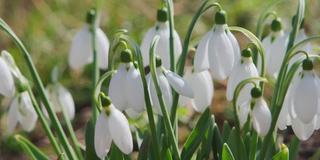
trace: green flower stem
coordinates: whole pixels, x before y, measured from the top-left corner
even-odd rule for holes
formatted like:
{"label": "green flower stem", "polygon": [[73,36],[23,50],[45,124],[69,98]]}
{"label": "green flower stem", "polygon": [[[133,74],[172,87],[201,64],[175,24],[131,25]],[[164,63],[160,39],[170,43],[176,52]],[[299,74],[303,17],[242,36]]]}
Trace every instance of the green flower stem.
{"label": "green flower stem", "polygon": [[[64,120],[65,120],[67,129],[70,135],[71,142],[72,142],[78,159],[81,160],[83,160],[84,159],[82,154],[81,151],[79,143],[73,128],[70,120],[68,117],[68,116],[65,110],[63,109],[62,108],[62,112]],[[63,105],[62,107],[64,107]]]}
{"label": "green flower stem", "polygon": [[173,1],[171,0],[166,0],[166,3],[168,7],[169,26],[169,37],[170,53],[170,70],[173,72],[175,72],[175,62],[174,39],[173,35],[174,33],[174,14]]}
{"label": "green flower stem", "polygon": [[[190,24],[186,35],[184,40],[182,53],[181,54],[177,68],[177,74],[181,76],[183,76],[184,72],[185,63],[187,56],[189,48],[189,45],[192,33],[196,23],[203,13],[212,7],[217,7],[220,11],[221,9],[221,7],[219,3],[214,2],[210,0],[205,0],[197,11]],[[179,98],[179,94],[178,94],[175,92],[174,91],[173,98],[173,103],[171,111],[170,119],[172,124],[175,124],[176,122],[176,115]]]}
{"label": "green flower stem", "polygon": [[94,18],[94,19],[90,25],[90,29],[92,37],[91,40],[93,55],[93,66],[92,71],[93,69],[92,76],[92,110],[92,117],[94,121],[96,120],[98,115],[98,111],[96,107],[95,99],[94,94],[94,90],[99,79],[99,70],[98,61],[96,45],[96,23],[95,25],[96,19],[96,14]]}
{"label": "green flower stem", "polygon": [[277,13],[274,11],[270,11],[272,12],[263,13],[260,18],[259,17],[258,24],[256,30],[256,36],[261,40],[262,40],[263,28],[266,21],[269,17],[275,18],[277,17]]}
{"label": "green flower stem", "polygon": [[56,114],[55,114],[49,101],[47,96],[46,96],[44,87],[39,75],[32,61],[32,59],[29,53],[21,41],[6,23],[1,19],[0,20],[0,27],[3,31],[9,35],[20,50],[26,62],[32,77],[34,81],[35,86],[38,90],[39,91],[39,95],[45,107],[48,112],[49,118],[51,119],[52,125],[55,129],[60,142],[62,145],[69,159],[75,159],[76,157],[73,149],[69,143],[67,138],[59,121]]}
{"label": "green flower stem", "polygon": [[159,85],[158,77],[156,73],[155,58],[155,45],[156,47],[158,40],[159,42],[159,36],[157,36],[153,39],[152,44],[152,45],[150,49],[150,71],[154,85],[156,89],[159,102],[163,116],[165,127],[167,132],[166,132],[170,142],[173,150],[173,154],[176,160],[178,160],[180,159],[178,146],[174,131],[172,125],[170,121],[169,115],[165,105],[161,90],[161,89]]}
{"label": "green flower stem", "polygon": [[257,132],[254,130],[253,130],[250,146],[249,160],[256,160],[256,153],[258,138]]}
{"label": "green flower stem", "polygon": [[146,78],[144,67],[142,59],[141,51],[140,50],[140,46],[128,37],[124,37],[128,42],[134,49],[138,63],[138,65],[142,81],[144,90],[144,93],[146,105],[146,109],[148,117],[150,130],[151,130],[152,144],[155,155],[155,159],[157,160],[161,160],[162,155],[161,154],[159,142],[157,138],[157,132],[154,118],[153,113],[151,101]]}
{"label": "green flower stem", "polygon": [[[39,118],[41,124],[49,139],[49,140],[52,145],[54,150],[57,155],[60,155],[62,152],[59,146],[57,141],[54,136],[54,135],[50,129],[50,126],[46,120],[46,118],[42,112],[36,100],[31,88],[29,86],[27,90],[31,100],[34,108]],[[65,157],[61,157],[61,159],[65,159]]]}

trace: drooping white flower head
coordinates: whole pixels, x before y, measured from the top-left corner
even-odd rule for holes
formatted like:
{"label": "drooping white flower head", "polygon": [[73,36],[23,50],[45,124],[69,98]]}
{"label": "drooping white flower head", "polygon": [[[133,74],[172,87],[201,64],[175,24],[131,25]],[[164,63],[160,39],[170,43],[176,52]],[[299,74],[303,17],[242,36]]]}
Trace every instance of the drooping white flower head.
{"label": "drooping white flower head", "polygon": [[0,60],[0,94],[7,97],[11,97],[13,96],[15,92],[15,88],[14,77],[12,75],[11,70],[6,61],[5,57],[4,57],[7,53],[6,51],[2,51],[1,53]]}
{"label": "drooping white flower head", "polygon": [[[142,41],[141,48],[141,50],[143,58],[144,65],[147,66],[149,65],[149,51],[153,38],[158,35],[160,39],[157,45],[155,52],[158,56],[160,56],[163,62],[164,67],[169,68],[170,68],[170,43],[169,39],[170,35],[169,25],[167,15],[167,10],[165,9],[159,9],[157,13],[157,21],[158,21],[156,25],[148,30],[144,37]],[[182,47],[180,38],[177,32],[174,30],[173,34],[174,48],[175,63],[176,63],[182,51]]]}
{"label": "drooping white flower head", "polygon": [[194,99],[182,96],[180,97],[179,101],[180,105],[186,106],[190,105],[198,112],[202,112],[208,107],[211,105],[211,102],[214,95],[214,88],[213,81],[209,72],[210,71],[195,72],[191,71],[191,69],[185,73],[184,78],[186,81],[191,87],[194,93]]}
{"label": "drooping white flower head", "polygon": [[251,95],[252,99],[248,100],[241,105],[237,107],[237,113],[239,118],[240,124],[241,129],[247,121],[248,117],[248,115],[250,115],[252,119],[253,126],[256,131],[260,136],[264,136],[267,134],[271,124],[272,119],[271,114],[271,113],[266,102],[262,96],[262,93],[260,88],[254,87],[251,91]]}
{"label": "drooping white flower head", "polygon": [[110,99],[109,98],[107,103],[108,103],[101,112],[96,122],[95,128],[94,141],[94,145],[96,153],[97,154],[99,158],[104,159],[108,153],[110,149],[112,142],[124,153],[127,154],[131,153],[133,149],[133,143],[128,121],[123,113],[120,111],[112,104]]}
{"label": "drooping white flower head", "polygon": [[[178,93],[183,96],[191,98],[194,98],[194,93],[191,86],[188,83],[188,82],[181,77],[175,73],[168,70],[163,67],[162,66],[162,62],[161,60],[158,56],[156,59],[156,73],[158,77],[159,84],[167,111],[170,112],[171,110],[173,98],[172,97],[171,87]],[[158,98],[156,89],[153,82],[150,72],[147,76],[147,78],[148,88],[151,96],[151,100],[154,108],[154,112],[160,115],[162,115],[161,109]]]}
{"label": "drooping white flower head", "polygon": [[[70,50],[68,62],[69,62],[69,66],[73,69],[78,70],[82,68],[87,64],[89,64],[93,62],[93,54],[92,39],[92,35],[90,29],[89,24],[86,24],[81,30],[77,32],[74,38],[73,38]],[[101,69],[107,69],[108,65],[108,60],[109,44],[110,46],[109,41],[107,37],[103,31],[97,26],[95,26],[96,28],[96,44],[97,58],[100,70]],[[90,20],[91,12],[88,12],[87,18],[87,22],[90,23]]]}
{"label": "drooping white flower head", "polygon": [[195,55],[194,64],[194,68],[196,72],[204,71],[210,68],[213,78],[219,80],[223,80],[227,78],[231,72],[234,65],[240,57],[240,52],[239,45],[236,39],[232,33],[228,29],[226,22],[226,15],[225,11],[220,11],[216,13],[215,20],[216,24],[212,31],[209,31],[200,41]]}
{"label": "drooping white flower head", "polygon": [[266,62],[267,70],[268,74],[276,78],[279,71],[286,52],[286,49],[288,41],[288,34],[286,33],[282,30],[281,21],[278,17],[272,21],[271,27],[272,33],[265,38],[262,42],[264,47],[266,51]]}
{"label": "drooping white flower head", "polygon": [[109,88],[108,94],[117,108],[122,111],[126,110],[129,116],[137,117],[133,115],[138,115],[145,110],[144,91],[140,71],[136,68],[132,62],[132,55],[131,50],[127,49],[121,52],[121,63],[117,71],[111,79],[110,83]]}
{"label": "drooping white flower head", "polygon": [[[46,93],[48,96],[50,102],[52,103],[53,109],[56,112],[60,112],[64,111],[69,119],[69,120],[73,120],[75,116],[75,105],[74,100],[70,92],[64,87],[59,83],[55,83],[57,84],[50,85],[46,87]],[[45,109],[45,107],[42,107],[44,112],[47,117],[49,117],[47,112]]]}
{"label": "drooping white flower head", "polygon": [[[252,52],[250,48],[249,48],[242,50],[242,54],[241,59],[233,69],[230,75],[227,86],[226,96],[228,101],[232,101],[233,97],[233,95],[238,84],[242,81],[246,79],[254,77],[258,77],[259,75],[258,71],[252,60]],[[239,96],[237,100],[237,105],[241,105],[244,102],[249,100],[247,99],[251,99],[250,91],[253,86],[252,84],[247,84],[240,92]]]}
{"label": "drooping white flower head", "polygon": [[8,114],[8,121],[7,119],[8,131],[11,134],[19,123],[24,130],[29,132],[34,129],[37,119],[38,116],[37,115],[34,109],[30,98],[27,92],[21,92],[23,93],[19,93],[16,95],[11,103]]}
{"label": "drooping white flower head", "polygon": [[[307,140],[312,134],[315,129],[318,129],[319,114],[320,110],[319,104],[320,88],[319,78],[314,74],[312,61],[309,59],[305,59],[302,66],[303,70],[300,74],[296,76],[296,78],[291,85],[285,98],[284,109],[280,112],[280,116],[285,116],[286,112],[290,115],[290,123],[286,125],[290,125],[291,124],[292,128],[296,136],[301,140]],[[283,117],[278,119],[278,127],[281,129],[285,129],[283,120]]]}

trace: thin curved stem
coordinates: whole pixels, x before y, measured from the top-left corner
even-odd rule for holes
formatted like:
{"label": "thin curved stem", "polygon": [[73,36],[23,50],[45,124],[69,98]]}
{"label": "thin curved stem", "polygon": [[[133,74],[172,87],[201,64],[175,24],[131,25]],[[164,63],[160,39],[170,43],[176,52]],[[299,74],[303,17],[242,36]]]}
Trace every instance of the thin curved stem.
{"label": "thin curved stem", "polygon": [[174,36],[173,38],[174,30],[174,11],[173,4],[172,0],[166,0],[166,3],[168,7],[169,26],[169,37],[170,53],[170,70],[174,72],[175,70],[175,55],[174,51],[175,53],[174,46]]}
{"label": "thin curved stem", "polygon": [[152,45],[150,49],[150,71],[151,75],[157,94],[161,110],[163,117],[167,135],[169,137],[171,145],[175,159],[179,160],[180,158],[179,151],[176,138],[175,135],[172,125],[170,121],[169,115],[165,105],[161,90],[159,83],[158,76],[156,72],[155,57],[155,45],[156,47],[158,40],[159,42],[159,36],[157,36],[153,39],[152,44]]}
{"label": "thin curved stem", "polygon": [[[177,68],[177,74],[181,76],[183,76],[184,69],[187,56],[189,48],[189,45],[192,33],[196,23],[203,13],[212,7],[217,7],[220,11],[221,9],[221,8],[220,4],[211,0],[205,0],[197,11],[190,24],[183,44],[183,49],[180,57],[178,63],[179,61]],[[178,95],[175,91],[173,95],[173,103],[171,111],[170,119],[172,124],[175,124],[176,122],[176,115],[179,98],[179,93]]]}

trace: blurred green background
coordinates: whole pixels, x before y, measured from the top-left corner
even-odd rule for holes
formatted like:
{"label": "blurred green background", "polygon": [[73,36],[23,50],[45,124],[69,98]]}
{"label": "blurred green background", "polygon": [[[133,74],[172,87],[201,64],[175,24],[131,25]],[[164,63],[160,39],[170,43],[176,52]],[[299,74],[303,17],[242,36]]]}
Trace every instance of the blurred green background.
{"label": "blurred green background", "polygon": [[[94,0],[0,0],[0,17],[5,20],[22,40],[32,55],[32,57],[45,84],[50,83],[50,73],[52,68],[57,64],[61,71],[60,81],[71,91],[75,99],[77,108],[77,117],[73,124],[81,137],[84,125],[89,116],[88,110],[90,102],[88,94],[90,90],[90,71],[86,69],[84,73],[79,73],[71,71],[67,64],[67,59],[71,40],[76,31],[80,29],[84,24],[85,16],[87,10],[94,6]],[[113,35],[118,29],[123,28],[127,29],[130,35],[140,43],[143,36],[149,27],[153,26],[155,22],[156,12],[161,0],[156,1],[148,0],[104,0],[102,8],[101,27],[105,32],[110,40],[112,40]],[[257,20],[261,12],[272,1],[264,0],[221,0],[219,2],[228,14],[228,24],[240,26],[248,29],[254,32]],[[175,0],[175,26],[183,41],[185,34],[193,15],[201,4],[201,0]],[[2,102],[0,109],[0,160],[7,159],[26,159],[20,153],[19,149],[8,135],[5,134],[5,120],[7,108],[6,100],[0,99]],[[320,0],[307,0],[305,27],[308,35],[320,34]],[[275,7],[274,9],[285,23],[285,29],[290,30],[290,25],[291,17],[295,12],[297,4],[297,0],[285,0]],[[13,54],[23,73],[27,76],[29,74],[17,49],[10,39],[4,34],[0,32],[0,50],[7,50]],[[212,27],[214,11],[210,11],[201,18],[194,31],[191,44],[196,44],[200,37]],[[221,121],[226,117],[224,113],[226,102],[224,98],[224,92],[225,88],[224,84],[217,84],[215,94],[213,105],[218,116],[221,115]],[[310,143],[306,143],[302,149],[301,157],[309,156],[319,147],[319,133],[316,133]],[[30,134],[30,138],[39,145],[48,146],[48,143],[40,128]],[[318,142],[313,141],[318,138]]]}

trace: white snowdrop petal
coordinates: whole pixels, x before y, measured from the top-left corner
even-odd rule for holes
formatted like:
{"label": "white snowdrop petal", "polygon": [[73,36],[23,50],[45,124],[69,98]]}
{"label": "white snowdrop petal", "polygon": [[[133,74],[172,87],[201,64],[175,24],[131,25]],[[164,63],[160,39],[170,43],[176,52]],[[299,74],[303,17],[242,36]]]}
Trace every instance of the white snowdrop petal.
{"label": "white snowdrop petal", "polygon": [[[246,79],[259,76],[257,69],[253,63],[251,59],[247,58],[243,58],[243,60],[239,61],[239,63],[235,66],[230,75],[227,86],[227,92],[226,90],[227,95],[227,97],[226,95],[228,101],[232,101],[234,92],[238,84],[242,81]],[[253,86],[251,85],[247,85],[240,91],[241,93],[239,97],[238,96],[237,104],[241,104],[246,101],[251,97],[250,93]]]}
{"label": "white snowdrop petal", "polygon": [[310,71],[309,72],[305,71],[303,72],[303,76],[301,79],[298,83],[293,95],[293,108],[299,120],[304,123],[310,123],[313,119],[317,112],[317,108],[319,105],[318,98],[319,96],[318,91],[319,87],[314,74]]}
{"label": "white snowdrop petal", "polygon": [[36,125],[37,119],[38,118],[37,114],[34,109],[30,98],[27,92],[22,92],[20,96],[21,96],[20,98],[19,109],[19,113],[18,118],[19,122],[24,130],[29,132],[34,129],[35,125]]}
{"label": "white snowdrop petal", "polygon": [[132,108],[129,108],[125,110],[126,114],[131,118],[135,119],[139,117],[141,114],[141,112],[139,112]]}
{"label": "white snowdrop petal", "polygon": [[149,64],[149,50],[151,46],[151,43],[153,38],[156,34],[156,30],[155,27],[153,27],[149,29],[143,38],[140,49],[141,49],[141,54],[142,52],[144,66],[148,66]]}
{"label": "white snowdrop petal", "polygon": [[55,111],[53,112],[61,112],[61,107],[58,93],[55,87],[55,86],[50,85],[46,87],[45,91],[50,103],[53,105],[51,105],[53,110]]}
{"label": "white snowdrop petal", "polygon": [[124,115],[118,110],[116,109],[111,105],[110,107],[111,111],[109,117],[108,125],[109,123],[109,130],[111,134],[112,138],[114,142],[117,146],[123,153],[127,154],[131,153],[133,149],[133,145],[132,136],[130,130],[128,121]]}
{"label": "white snowdrop petal", "polygon": [[62,109],[65,111],[68,116],[68,117],[70,120],[74,119],[75,115],[75,104],[73,98],[71,94],[67,89],[62,86],[63,85],[58,84],[58,88],[57,89],[59,93],[58,92],[59,97],[59,101]]}
{"label": "white snowdrop petal", "polygon": [[256,105],[255,103],[254,107],[252,111],[252,114],[253,126],[259,135],[264,136],[267,134],[271,124],[271,119],[272,119],[270,110],[269,109],[267,105],[267,104],[263,98],[260,98],[256,100]]}
{"label": "white snowdrop petal", "polygon": [[316,125],[312,122],[308,124],[306,124],[302,122],[297,118],[293,119],[292,120],[292,128],[296,136],[301,140],[303,140],[303,141],[308,139],[312,134],[314,130],[315,126]]}
{"label": "white snowdrop petal", "polygon": [[158,34],[160,38],[158,43],[156,47],[156,54],[161,57],[162,62],[162,66],[164,66],[166,68],[170,68],[170,50],[169,33],[169,29],[167,25],[160,24],[164,26],[159,27],[159,30],[157,32],[157,36]]}
{"label": "white snowdrop petal", "polygon": [[285,130],[287,127],[287,117],[289,113],[288,114],[288,110],[287,106],[288,107],[287,105],[283,105],[280,112],[277,122],[277,127],[281,130]]}
{"label": "white snowdrop petal", "polygon": [[108,39],[104,32],[99,28],[97,28],[96,31],[96,35],[97,53],[97,57],[99,64],[99,68],[103,69],[107,69],[108,65],[108,58],[109,46],[110,44]]}
{"label": "white snowdrop petal", "polygon": [[176,64],[182,52],[182,47],[180,37],[176,31],[175,29],[173,33],[174,45],[174,50],[175,60],[175,64]]}
{"label": "white snowdrop petal", "polygon": [[15,97],[11,103],[9,107],[10,107],[9,109],[7,123],[7,128],[8,126],[7,130],[9,134],[13,133],[13,132],[15,128],[18,123],[18,116],[19,108],[18,97]]}
{"label": "white snowdrop petal", "polygon": [[112,139],[111,135],[109,131],[109,126],[108,121],[109,121],[105,114],[105,113],[104,109],[100,114],[96,122],[95,126],[94,139],[94,143],[95,151],[97,155],[100,159],[104,159],[108,153],[110,149],[112,141]]}
{"label": "white snowdrop petal", "polygon": [[181,77],[175,73],[170,71],[166,71],[165,74],[166,77],[170,85],[180,94],[187,97],[192,98],[194,97],[194,94],[192,89],[190,85]]}
{"label": "white snowdrop petal", "polygon": [[0,90],[0,94],[1,94],[7,97],[12,97],[14,95],[15,89],[14,81],[12,75],[10,71],[10,69],[4,60],[0,57]]}
{"label": "white snowdrop petal", "polygon": [[213,88],[213,82],[210,73],[207,71],[202,71],[202,72],[195,73],[197,72],[191,73],[186,73],[185,76],[186,81],[189,83],[192,88],[194,92],[194,98],[191,103],[193,108],[198,112],[202,112],[209,106],[210,106],[212,98],[214,93]]}
{"label": "white snowdrop petal", "polygon": [[223,80],[227,78],[231,72],[234,65],[234,57],[232,45],[227,36],[225,32],[225,26],[220,25],[216,25],[216,26],[210,38],[208,49],[208,54],[210,70],[211,70],[213,78],[219,80]]}
{"label": "white snowdrop petal", "polygon": [[126,84],[127,84],[125,89],[127,94],[126,97],[128,101],[128,108],[131,108],[139,112],[142,112],[145,108],[144,94],[144,90],[141,78],[140,72],[137,69],[136,70],[132,64],[127,75]]}
{"label": "white snowdrop petal", "polygon": [[122,111],[126,109],[128,105],[127,101],[125,100],[127,99],[126,94],[126,86],[127,72],[125,64],[120,64],[120,65],[117,71],[113,76],[110,81],[109,89],[108,94],[113,103],[118,109]]}
{"label": "white snowdrop petal", "polygon": [[229,29],[227,32],[228,39],[231,41],[229,42],[231,42],[234,54],[235,58],[234,56],[235,64],[239,61],[241,56],[239,43],[238,42],[234,35],[233,34]]}
{"label": "white snowdrop petal", "polygon": [[[172,97],[171,88],[168,81],[164,75],[163,75],[162,71],[158,69],[157,71],[159,83],[160,88],[162,92],[163,98],[168,112],[170,113],[172,105]],[[148,79],[148,84],[151,98],[153,106],[154,112],[160,115],[162,115],[162,113],[159,102],[156,90],[151,76],[149,76]]]}
{"label": "white snowdrop petal", "polygon": [[196,50],[196,51],[194,59],[194,68],[195,72],[200,72],[209,69],[208,52],[208,48],[209,38],[211,37],[212,31],[211,29],[210,31],[206,33],[200,41]]}
{"label": "white snowdrop petal", "polygon": [[239,119],[240,123],[240,127],[243,128],[243,127],[247,121],[250,110],[250,100],[248,101],[243,103],[239,106],[237,108],[237,112]]}
{"label": "white snowdrop petal", "polygon": [[69,55],[69,59],[68,59],[70,67],[77,70],[82,68],[83,66],[92,62],[93,54],[92,55],[91,44],[91,34],[89,30],[89,26],[86,25],[78,32],[76,34],[72,41],[72,42]]}

